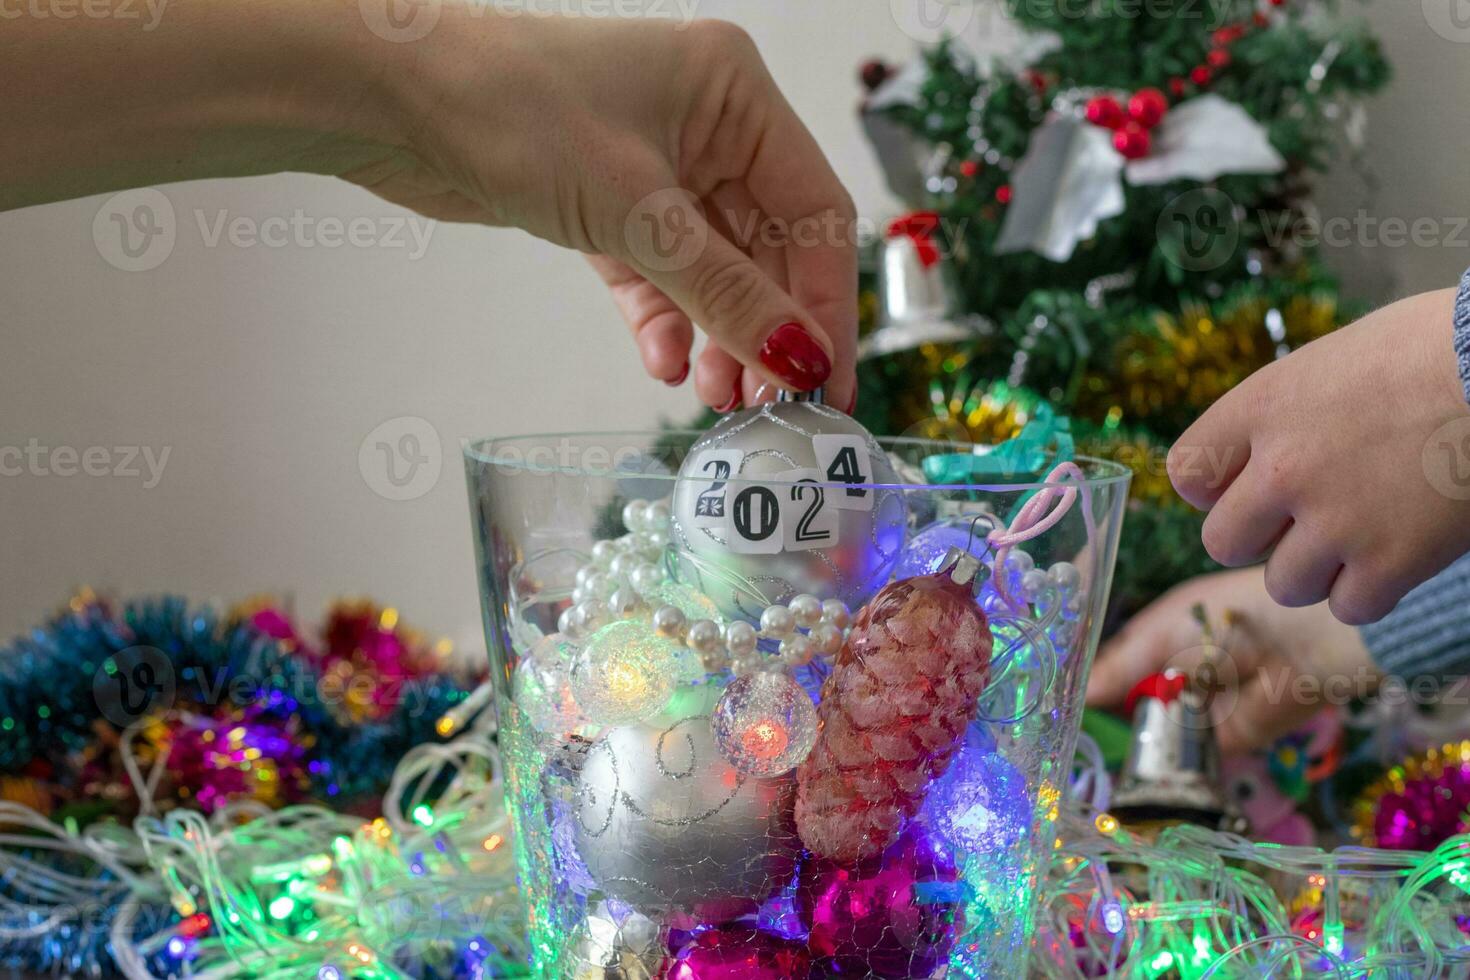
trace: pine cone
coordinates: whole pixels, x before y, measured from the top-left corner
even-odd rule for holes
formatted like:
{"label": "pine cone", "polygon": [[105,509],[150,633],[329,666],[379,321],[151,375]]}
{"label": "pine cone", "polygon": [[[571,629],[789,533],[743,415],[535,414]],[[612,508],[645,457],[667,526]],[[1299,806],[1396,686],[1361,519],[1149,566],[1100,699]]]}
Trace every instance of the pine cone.
{"label": "pine cone", "polygon": [[946,572],[903,580],[886,586],[861,612],[823,688],[819,714],[821,728],[817,743],[798,770],[797,827],[804,845],[817,855],[846,864],[877,855],[897,839],[905,823],[919,809],[926,786],[947,769],[977,711],[977,700],[987,681],[992,645],[991,631],[968,586],[955,584]]}

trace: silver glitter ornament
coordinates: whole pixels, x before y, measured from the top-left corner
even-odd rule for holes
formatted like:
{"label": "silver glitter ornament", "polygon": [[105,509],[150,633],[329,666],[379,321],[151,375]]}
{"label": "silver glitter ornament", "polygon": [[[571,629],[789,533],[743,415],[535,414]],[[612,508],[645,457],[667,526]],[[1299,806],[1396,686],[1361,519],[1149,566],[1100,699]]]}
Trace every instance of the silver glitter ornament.
{"label": "silver glitter ornament", "polygon": [[586,919],[573,935],[565,975],[575,980],[652,980],[661,975],[665,952],[660,941],[658,924],[637,912],[625,911],[619,915],[604,902],[590,909]]}
{"label": "silver glitter ornament", "polygon": [[[676,577],[711,597],[725,616],[755,622],[765,608],[804,593],[860,606],[886,582],[902,550],[907,528],[907,505],[888,457],[869,433],[849,416],[814,401],[792,400],[767,404],[726,416],[695,444],[687,456],[673,497],[672,562]],[[831,484],[853,484],[840,490]]]}
{"label": "silver glitter ornament", "polygon": [[800,848],[793,817],[795,782],[791,775],[762,780],[734,770],[717,749],[711,729],[710,703],[707,699],[696,705],[697,713],[665,727],[648,724],[612,728],[599,737],[582,765],[576,796],[576,846],[587,868],[606,894],[645,911],[678,909],[710,921],[723,921],[751,911],[790,881]]}

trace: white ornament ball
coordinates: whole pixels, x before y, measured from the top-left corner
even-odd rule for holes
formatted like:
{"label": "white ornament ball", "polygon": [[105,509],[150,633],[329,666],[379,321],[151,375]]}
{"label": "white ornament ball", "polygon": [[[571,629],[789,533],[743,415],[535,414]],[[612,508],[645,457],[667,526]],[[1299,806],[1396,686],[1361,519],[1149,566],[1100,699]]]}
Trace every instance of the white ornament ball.
{"label": "white ornament ball", "polygon": [[[903,548],[907,527],[907,505],[888,457],[867,430],[843,413],[809,401],[770,403],[724,417],[690,450],[676,482],[670,527],[676,576],[708,593],[727,617],[754,621],[766,607],[804,594],[839,598],[851,606],[861,605],[887,581]],[[816,485],[857,482],[853,491]]]}
{"label": "white ornament ball", "polygon": [[724,921],[750,911],[790,880],[800,848],[794,827],[795,778],[760,779],[733,769],[715,745],[706,701],[704,710],[666,727],[645,724],[612,728],[598,738],[581,768],[576,797],[576,846],[587,867],[606,894],[644,910],[684,909],[710,921]]}
{"label": "white ornament ball", "polygon": [[715,708],[712,723],[715,741],[724,757],[737,770],[748,775],[768,778],[789,772],[802,762],[814,746],[818,732],[817,712],[810,697],[798,682],[783,672],[759,671],[735,679],[726,688]]}
{"label": "white ornament ball", "polygon": [[681,673],[677,646],[655,632],[650,625],[639,621],[618,621],[602,627],[588,637],[571,667],[571,692],[586,716],[597,724],[616,725],[639,721],[655,714],[668,704]]}

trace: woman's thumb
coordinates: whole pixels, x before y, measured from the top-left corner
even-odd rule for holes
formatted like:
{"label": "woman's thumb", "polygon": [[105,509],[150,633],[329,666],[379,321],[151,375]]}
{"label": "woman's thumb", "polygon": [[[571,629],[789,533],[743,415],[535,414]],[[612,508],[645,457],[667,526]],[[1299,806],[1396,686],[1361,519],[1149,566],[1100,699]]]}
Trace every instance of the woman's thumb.
{"label": "woman's thumb", "polygon": [[635,205],[625,225],[626,261],[680,306],[717,344],[745,366],[781,388],[808,392],[826,383],[832,371],[831,343],[820,326],[754,261],[710,225],[698,201],[690,193],[678,189],[653,193]]}

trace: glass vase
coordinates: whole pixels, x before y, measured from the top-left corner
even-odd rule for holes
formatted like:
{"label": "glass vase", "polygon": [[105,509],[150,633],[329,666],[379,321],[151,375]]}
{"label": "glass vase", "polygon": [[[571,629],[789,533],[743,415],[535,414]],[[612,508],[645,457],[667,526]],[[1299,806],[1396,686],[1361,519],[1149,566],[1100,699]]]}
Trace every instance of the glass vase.
{"label": "glass vase", "polygon": [[727,444],[683,432],[535,436],[486,440],[465,450],[503,760],[535,977],[574,978],[1024,977],[1038,882],[1055,845],[1059,800],[1071,766],[1087,673],[1101,632],[1127,491],[1128,471],[1108,462],[1079,458],[1073,475],[1045,483],[1052,459],[1000,466],[980,448],[914,440],[861,441],[818,407],[812,425],[736,433]]}

